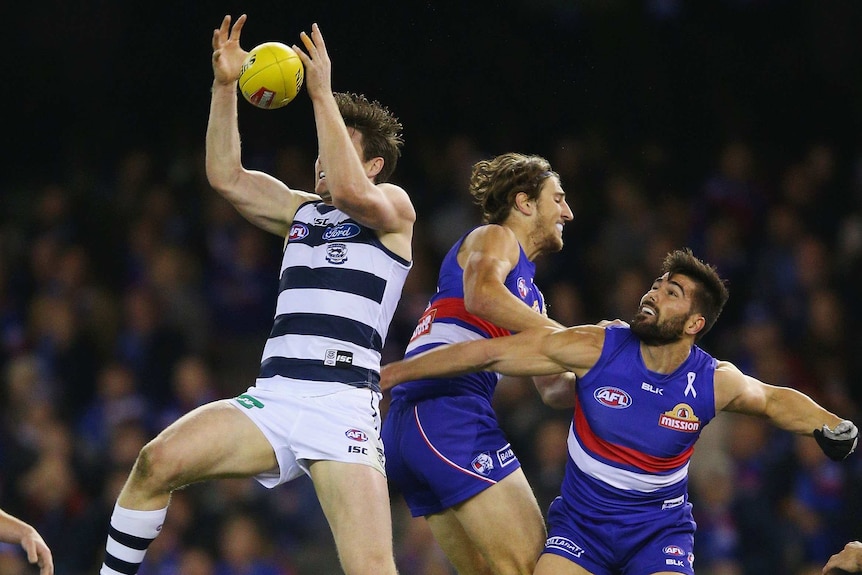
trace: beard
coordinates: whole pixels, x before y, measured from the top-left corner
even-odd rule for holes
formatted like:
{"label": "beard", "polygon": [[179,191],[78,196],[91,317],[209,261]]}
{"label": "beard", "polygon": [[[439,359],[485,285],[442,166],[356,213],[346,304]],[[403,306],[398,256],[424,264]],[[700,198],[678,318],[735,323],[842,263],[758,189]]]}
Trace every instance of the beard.
{"label": "beard", "polygon": [[638,313],[630,323],[630,328],[633,333],[638,336],[641,341],[650,346],[656,346],[674,343],[682,339],[684,332],[684,328],[687,317],[681,316],[671,318],[666,321],[657,321],[650,323],[646,321],[649,316],[643,313]]}
{"label": "beard", "polygon": [[550,224],[550,219],[540,214],[537,218],[534,226],[530,234],[530,238],[540,249],[542,254],[555,253],[561,251],[563,247],[562,239],[556,234],[556,227]]}

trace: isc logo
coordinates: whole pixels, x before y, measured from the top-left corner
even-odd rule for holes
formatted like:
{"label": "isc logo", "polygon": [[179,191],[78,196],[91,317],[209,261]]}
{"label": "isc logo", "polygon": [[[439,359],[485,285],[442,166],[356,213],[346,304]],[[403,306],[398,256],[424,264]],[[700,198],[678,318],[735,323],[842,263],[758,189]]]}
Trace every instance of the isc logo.
{"label": "isc logo", "polygon": [[632,400],[628,393],[621,389],[609,386],[598,388],[594,393],[594,398],[602,405],[615,409],[623,409],[631,406]]}
{"label": "isc logo", "polygon": [[323,364],[328,366],[345,367],[350,367],[353,363],[353,354],[352,352],[333,349],[327,349],[325,353]]}

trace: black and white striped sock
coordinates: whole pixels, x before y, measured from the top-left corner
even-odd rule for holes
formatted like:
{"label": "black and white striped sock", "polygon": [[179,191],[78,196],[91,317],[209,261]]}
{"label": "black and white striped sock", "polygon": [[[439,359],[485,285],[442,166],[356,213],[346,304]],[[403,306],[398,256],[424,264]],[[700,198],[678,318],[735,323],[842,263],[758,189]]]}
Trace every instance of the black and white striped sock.
{"label": "black and white striped sock", "polygon": [[100,571],[100,575],[135,575],[144,558],[148,546],[153,541],[160,531],[167,513],[167,508],[153,511],[141,511],[122,508],[117,503],[112,514],[106,546],[104,562]]}

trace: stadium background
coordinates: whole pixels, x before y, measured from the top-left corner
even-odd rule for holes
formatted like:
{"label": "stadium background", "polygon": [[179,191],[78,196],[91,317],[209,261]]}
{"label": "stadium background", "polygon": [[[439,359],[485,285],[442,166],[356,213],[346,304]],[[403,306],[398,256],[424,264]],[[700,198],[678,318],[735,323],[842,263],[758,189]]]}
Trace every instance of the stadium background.
{"label": "stadium background", "polygon": [[[703,347],[765,380],[803,390],[831,409],[860,423],[860,281],[862,277],[862,46],[857,37],[862,19],[860,3],[733,0],[699,3],[674,0],[485,2],[49,2],[12,6],[6,23],[4,150],[0,175],[0,506],[33,523],[49,541],[62,574],[94,573],[114,497],[141,443],[199,402],[240,392],[252,381],[269,326],[280,242],[245,223],[208,188],[201,167],[210,82],[210,34],[224,14],[249,13],[243,47],[272,39],[292,43],[315,21],[321,25],[333,62],[333,89],[359,91],[386,104],[404,121],[406,146],[394,180],[409,190],[417,206],[416,263],[391,330],[385,360],[397,358],[434,285],[437,263],[450,243],[478,220],[464,189],[472,161],[511,150],[544,154],[560,173],[577,218],[567,229],[565,250],[539,263],[539,278],[554,317],[567,325],[618,316],[627,320],[666,250],[688,244],[730,279],[731,302]],[[705,432],[692,467],[699,574],[812,573],[849,538],[862,538],[862,458],[832,464],[813,446],[752,421],[723,416]],[[249,480],[194,487],[179,493],[142,573],[337,573],[330,537],[307,480],[268,493]],[[310,104],[304,94],[282,111],[239,108],[245,163],[309,190],[316,148]],[[528,387],[509,386],[497,393],[498,412],[544,508],[556,492],[564,461],[566,414],[544,409]],[[393,501],[398,559],[402,574],[449,573],[422,521],[410,521],[396,492]],[[0,573],[21,573],[20,553],[0,546]]]}

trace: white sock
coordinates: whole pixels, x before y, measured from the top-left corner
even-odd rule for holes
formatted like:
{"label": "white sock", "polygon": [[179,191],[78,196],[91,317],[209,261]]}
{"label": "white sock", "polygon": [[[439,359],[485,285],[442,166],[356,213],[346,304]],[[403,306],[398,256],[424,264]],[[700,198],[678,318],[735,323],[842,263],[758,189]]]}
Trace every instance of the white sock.
{"label": "white sock", "polygon": [[100,575],[135,575],[145,555],[147,548],[159,533],[166,517],[167,508],[151,511],[141,511],[122,508],[116,503],[111,519],[106,546],[104,562],[100,571]]}

